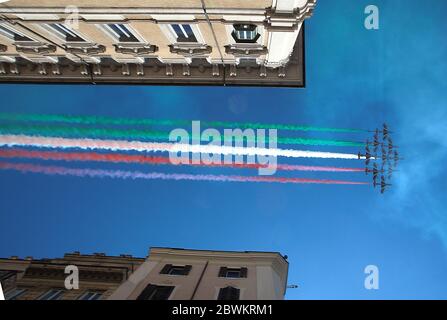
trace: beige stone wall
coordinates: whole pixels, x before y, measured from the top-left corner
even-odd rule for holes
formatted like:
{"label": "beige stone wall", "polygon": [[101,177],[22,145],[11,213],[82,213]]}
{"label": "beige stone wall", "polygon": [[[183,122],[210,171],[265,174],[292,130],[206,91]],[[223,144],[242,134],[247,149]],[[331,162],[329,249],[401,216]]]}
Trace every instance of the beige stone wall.
{"label": "beige stone wall", "polygon": [[123,281],[145,261],[141,258],[123,257],[115,257],[95,255],[65,254],[64,258],[56,259],[38,260],[32,259],[24,260],[15,258],[5,259],[0,259],[0,270],[6,270],[17,271],[17,278],[15,282],[16,287],[27,290],[16,299],[18,300],[35,300],[51,289],[61,289],[65,291],[59,300],[76,300],[87,291],[102,292],[102,299],[106,299],[120,286],[120,282],[103,279],[96,279],[94,278],[87,280],[81,278],[79,282],[79,289],[67,290],[65,288],[64,279],[48,277],[44,275],[35,276],[25,275],[28,268],[38,266],[40,267],[45,266],[49,269],[59,268],[62,273],[66,265],[76,265],[80,270],[91,271],[117,271],[123,273]]}
{"label": "beige stone wall", "polygon": [[[252,15],[248,14],[236,16],[241,21],[224,21],[224,11],[220,14],[213,13],[208,16],[212,23],[211,29],[202,10],[201,0],[162,1],[158,0],[142,1],[132,1],[130,6],[128,1],[109,1],[102,12],[107,15],[109,10],[122,9],[120,15],[124,18],[123,23],[127,23],[141,35],[147,43],[155,45],[160,49],[153,55],[162,59],[182,59],[183,55],[171,53],[168,47],[171,43],[160,29],[160,25],[183,21],[184,23],[197,25],[203,37],[205,44],[213,47],[212,53],[203,57],[221,61],[221,53],[224,60],[236,60],[233,55],[225,53],[225,48],[232,40],[225,25],[231,25],[235,22],[248,22],[252,20]],[[129,58],[133,56],[116,53],[113,39],[97,27],[98,23],[109,23],[121,21],[89,21],[82,18],[88,9],[98,9],[98,1],[84,0],[79,1],[49,0],[32,1],[28,0],[14,0],[0,5],[0,10],[6,7],[19,12],[16,14],[5,12],[11,26],[29,36],[44,43],[51,43],[59,45],[57,51],[47,55],[56,57],[66,55],[62,47],[66,44],[52,33],[39,27],[39,24],[55,22],[64,22],[69,15],[63,12],[64,7],[75,4],[79,7],[80,19],[78,32],[87,39],[95,43],[106,46],[106,52],[96,55],[98,57]],[[258,10],[259,19],[263,20],[264,10],[272,4],[270,0],[205,0],[206,8],[218,10],[230,10],[243,13],[248,9]],[[157,20],[150,14],[151,9],[174,9],[180,14],[185,14],[184,9],[199,9],[192,15],[195,19],[191,21],[184,21],[179,16],[165,15],[170,21]],[[0,43],[7,45],[7,51],[0,55],[28,57],[26,54],[16,52],[14,44],[4,37],[0,36]],[[47,20],[33,21],[21,19],[24,14],[47,14],[56,15],[60,20]],[[262,46],[267,44],[268,33],[266,30]],[[264,28],[263,23],[258,22],[260,30]],[[142,13],[137,10],[144,9],[149,11]],[[258,58],[264,59],[264,55]],[[213,35],[214,30],[216,40]]]}
{"label": "beige stone wall", "polygon": [[[267,296],[273,299],[283,299],[288,270],[287,263],[278,253],[247,252],[202,251],[188,250],[180,250],[165,248],[152,248],[146,262],[140,266],[129,280],[122,284],[110,299],[127,299],[132,300],[137,298],[147,285],[175,286],[174,290],[169,298],[171,300],[191,299],[198,300],[216,300],[220,289],[230,286],[240,289],[240,300],[255,300],[260,297]],[[247,278],[229,278],[219,277],[220,267],[247,268]],[[166,264],[179,265],[192,265],[189,275],[169,275],[160,273]],[[261,278],[257,273],[257,268],[262,266],[267,271]],[[281,280],[278,282],[273,282],[274,277]],[[258,292],[260,287],[266,292]],[[278,296],[278,292],[283,293]]]}
{"label": "beige stone wall", "polygon": [[[0,4],[0,22],[35,40],[32,44],[11,41],[0,34],[0,81],[13,82],[52,82],[175,84],[250,85],[263,85],[303,87],[304,83],[304,58],[302,26],[303,20],[311,16],[316,0],[302,0],[298,2],[283,0],[204,0],[205,11],[200,0],[178,0],[174,1],[158,0],[132,1],[115,0],[102,3],[91,0],[14,0]],[[70,51],[74,43],[66,42],[47,28],[42,28],[49,23],[63,23],[74,16],[64,11],[68,5],[76,5],[79,10],[78,26],[73,30],[86,40],[76,54]],[[118,40],[105,31],[104,25],[113,23],[125,24],[137,34],[140,42],[127,49],[116,49]],[[233,26],[240,23],[256,25],[260,36],[256,43],[236,43],[232,36]],[[171,24],[186,24],[192,26],[198,43],[177,43]],[[281,12],[276,12],[276,5],[282,1]],[[102,50],[91,50],[91,45]],[[146,46],[137,53],[140,46]],[[294,8],[295,3],[301,7]],[[158,50],[150,52],[154,47]]]}
{"label": "beige stone wall", "polygon": [[[107,0],[107,7],[125,8],[129,7],[140,8],[201,8],[202,4],[200,0],[145,0],[133,1],[111,0]],[[70,5],[75,5],[79,7],[93,8],[98,6],[98,2],[90,0],[12,0],[1,5],[5,6],[18,7],[64,7]],[[265,8],[271,6],[271,0],[204,0],[206,7],[211,8]]]}

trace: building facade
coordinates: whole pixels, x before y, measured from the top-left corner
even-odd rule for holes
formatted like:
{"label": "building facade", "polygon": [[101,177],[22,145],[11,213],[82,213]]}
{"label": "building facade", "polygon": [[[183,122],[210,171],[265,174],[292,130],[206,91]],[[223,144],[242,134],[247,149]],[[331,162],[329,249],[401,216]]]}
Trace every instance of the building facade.
{"label": "building facade", "polygon": [[[94,300],[107,299],[144,261],[144,258],[135,258],[129,255],[123,255],[114,257],[99,253],[86,255],[76,252],[65,254],[63,258],[51,259],[34,259],[30,257],[23,259],[15,257],[0,260],[0,279],[6,300]],[[71,274],[66,272],[66,266],[77,266],[79,273],[79,284],[77,289],[66,290],[65,279]]]}
{"label": "building facade", "polygon": [[143,0],[139,1],[109,0],[103,3],[91,0],[10,0],[0,2],[0,82],[34,82],[170,84],[235,85],[251,85],[303,87],[305,83],[304,42],[304,20],[312,15],[317,0]]}
{"label": "building facade", "polygon": [[[110,256],[100,253],[85,255],[78,252],[67,254],[61,259],[38,259],[13,257],[6,259],[0,259],[0,279],[6,300],[97,300],[101,299],[118,300],[274,300],[283,299],[287,288],[288,262],[281,254],[273,252],[250,252],[218,251],[163,248],[151,248],[147,258],[136,258],[129,255]],[[65,282],[68,275],[66,266],[76,266],[79,271],[79,283],[77,289],[66,289]]]}
{"label": "building facade", "polygon": [[277,300],[283,299],[286,291],[288,268],[288,263],[284,257],[278,253],[264,252],[239,252],[195,250],[164,248],[152,248],[148,258],[108,299],[167,300]]}

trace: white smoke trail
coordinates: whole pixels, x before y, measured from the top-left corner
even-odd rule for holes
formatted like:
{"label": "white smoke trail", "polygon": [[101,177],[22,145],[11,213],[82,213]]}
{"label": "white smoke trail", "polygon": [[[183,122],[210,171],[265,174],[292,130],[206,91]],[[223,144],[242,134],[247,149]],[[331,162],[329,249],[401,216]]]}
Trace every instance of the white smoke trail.
{"label": "white smoke trail", "polygon": [[19,135],[0,135],[0,146],[25,146],[49,148],[60,148],[64,149],[71,148],[77,148],[87,150],[93,150],[98,149],[116,151],[164,152],[175,152],[216,154],[231,155],[243,155],[252,156],[256,155],[277,157],[278,156],[297,158],[358,159],[358,155],[354,154],[311,151],[287,149],[244,147],[221,146],[209,145],[197,145],[174,143],[161,143],[134,141],[116,140],[88,139],[77,139]]}

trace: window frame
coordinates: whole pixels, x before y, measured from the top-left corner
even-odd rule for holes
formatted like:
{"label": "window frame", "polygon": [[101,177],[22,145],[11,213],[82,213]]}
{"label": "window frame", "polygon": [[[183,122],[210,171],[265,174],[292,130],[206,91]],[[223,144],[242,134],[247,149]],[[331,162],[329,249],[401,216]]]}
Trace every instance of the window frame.
{"label": "window frame", "polygon": [[[24,294],[27,290],[27,288],[14,288],[9,290],[4,293],[5,300],[14,300]],[[10,294],[13,292],[14,292],[12,295]]]}
{"label": "window frame", "polygon": [[[39,26],[65,43],[70,44],[76,43],[83,44],[87,44],[92,42],[79,32],[70,28],[63,23],[55,22],[50,22],[52,23],[47,23],[40,25]],[[66,35],[59,31],[55,29],[52,25],[60,25],[67,29],[67,32],[71,32],[72,33],[79,38],[83,40],[84,41],[67,41],[66,39]]]}
{"label": "window frame", "polygon": [[[163,275],[176,276],[188,276],[190,273],[192,269],[192,265],[181,265],[165,264],[159,273]],[[174,270],[180,271],[179,273],[175,274],[171,273],[173,269]]]}
{"label": "window frame", "polygon": [[[253,43],[251,44],[259,43],[257,40],[262,39],[262,35],[261,30],[260,30],[258,25],[253,23],[236,23],[232,25],[231,26],[231,36],[235,43]],[[255,36],[251,39],[248,38],[244,39],[237,37],[238,32],[256,32]],[[243,26],[245,25],[250,26],[254,26],[254,30],[239,30],[238,31],[237,26]]]}
{"label": "window frame", "polygon": [[[173,34],[175,39],[175,43],[180,44],[196,44],[194,43],[200,44],[199,39],[194,29],[191,24],[187,23],[171,23],[173,24],[169,24],[169,28]],[[188,26],[191,31],[195,41],[179,41],[180,36],[178,34],[174,27],[175,26],[179,26],[184,36],[186,35],[185,39],[186,38],[188,38],[187,33],[184,27],[184,26]]]}
{"label": "window frame", "polygon": [[[241,278],[241,269],[231,268],[227,268],[225,275],[225,278]],[[230,273],[237,274],[237,276],[232,275],[234,276],[229,275],[232,274]]]}
{"label": "window frame", "polygon": [[[248,276],[248,268],[246,267],[231,267],[223,266],[219,268],[218,278],[237,279],[246,279]],[[238,272],[238,276],[237,277],[227,275],[232,272],[234,273]]]}
{"label": "window frame", "polygon": [[[237,301],[241,300],[241,295],[242,291],[241,288],[233,287],[235,286],[227,285],[229,286],[219,288],[218,292],[217,290],[217,295],[216,300],[221,301]],[[237,299],[231,299],[228,297],[231,293],[231,291],[224,296],[223,290],[235,290],[237,293]]]}
{"label": "window frame", "polygon": [[[172,266],[168,272],[168,275],[172,275],[177,276],[186,275],[184,274],[185,268],[184,266]],[[178,273],[172,272],[176,270],[177,270]]]}
{"label": "window frame", "polygon": [[[115,41],[115,43],[121,44],[125,44],[148,43],[130,24],[126,23],[105,23],[96,25],[102,30],[111,38]],[[125,27],[137,41],[120,41],[120,35],[109,26],[111,25],[120,25],[125,26]]]}
{"label": "window frame", "polygon": [[[170,43],[173,44],[183,46],[194,45],[192,46],[202,45],[206,45],[205,41],[197,23],[188,23],[191,21],[182,21],[175,23],[159,23],[159,27]],[[177,42],[177,34],[171,25],[176,25],[174,24],[181,25],[189,25],[196,39],[196,42]]]}
{"label": "window frame", "polygon": [[8,30],[11,33],[20,35],[20,36],[28,38],[30,40],[15,40],[14,38],[12,39],[0,31],[0,36],[1,36],[14,43],[23,43],[38,42],[36,39],[31,36],[20,31],[4,22],[0,22],[0,27],[1,27]]}
{"label": "window frame", "polygon": [[[137,297],[136,300],[151,300],[153,301],[170,300],[174,293],[176,288],[176,286],[172,285],[161,285],[150,283],[145,286],[145,287],[140,293]],[[157,290],[161,289],[162,288],[170,288],[169,295],[165,298],[167,299],[151,299],[157,294]],[[144,291],[152,289],[149,287],[153,287],[153,291],[149,294],[148,298],[151,298],[149,299],[143,299],[142,295],[144,294]]]}
{"label": "window frame", "polygon": [[[64,295],[64,291],[63,289],[53,288],[51,289],[49,289],[46,291],[40,296],[39,296],[37,300],[60,300],[60,298]],[[45,296],[51,294],[49,293],[53,291],[55,292],[50,296],[52,298],[50,299],[44,299]],[[56,299],[53,298],[56,297]]]}
{"label": "window frame", "polygon": [[[103,296],[103,292],[92,290],[86,290],[76,299],[79,300],[83,300],[87,301],[94,300],[101,300],[102,296]],[[89,294],[93,294],[90,298],[86,299],[83,299]],[[95,299],[92,298],[95,297],[99,297]]]}

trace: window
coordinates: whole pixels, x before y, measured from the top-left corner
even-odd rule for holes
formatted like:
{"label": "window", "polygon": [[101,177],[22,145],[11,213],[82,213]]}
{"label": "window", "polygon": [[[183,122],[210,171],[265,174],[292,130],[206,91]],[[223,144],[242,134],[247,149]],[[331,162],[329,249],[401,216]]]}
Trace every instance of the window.
{"label": "window", "polygon": [[8,27],[4,24],[0,24],[0,34],[4,36],[13,41],[35,41],[24,34],[11,28],[8,25]]}
{"label": "window", "polygon": [[137,300],[168,300],[174,288],[174,286],[160,286],[149,284],[141,293],[137,298]]}
{"label": "window", "polygon": [[106,27],[109,32],[115,37],[118,42],[140,42],[138,38],[134,35],[130,28],[124,24],[107,24]]}
{"label": "window", "polygon": [[186,24],[172,24],[171,26],[175,33],[177,42],[197,42],[197,39],[190,25]]}
{"label": "window", "polygon": [[22,289],[16,288],[5,293],[5,300],[15,300],[19,297],[26,292],[26,289]]}
{"label": "window", "polygon": [[239,300],[240,296],[240,289],[235,288],[230,286],[226,287],[219,290],[219,294],[217,300]]}
{"label": "window", "polygon": [[235,24],[234,26],[233,24],[234,30],[232,33],[232,35],[234,39],[237,43],[255,43],[261,35],[257,32],[257,26],[252,24]]}
{"label": "window", "polygon": [[221,267],[219,273],[219,277],[232,278],[247,278],[247,268],[243,267],[244,268],[233,268]]}
{"label": "window", "polygon": [[191,265],[184,265],[182,266],[178,265],[166,264],[160,272],[160,274],[179,275],[188,275],[192,267]]}
{"label": "window", "polygon": [[63,290],[55,289],[51,289],[38,298],[38,300],[58,300],[63,294]]}
{"label": "window", "polygon": [[3,281],[4,281],[16,275],[17,272],[16,271],[6,270],[0,270],[0,280]]}
{"label": "window", "polygon": [[85,42],[85,40],[72,30],[66,25],[61,23],[52,23],[47,25],[60,37],[65,41],[68,42]]}
{"label": "window", "polygon": [[100,300],[102,296],[102,293],[93,291],[87,291],[81,295],[78,299],[79,300]]}

